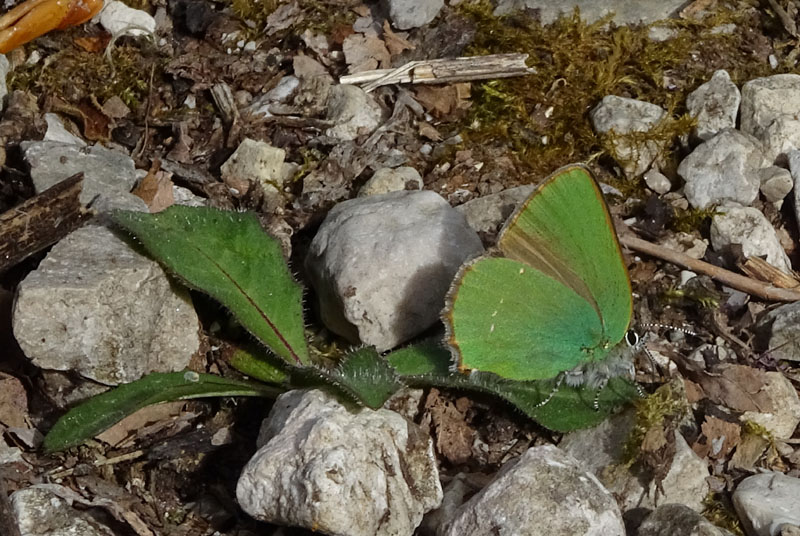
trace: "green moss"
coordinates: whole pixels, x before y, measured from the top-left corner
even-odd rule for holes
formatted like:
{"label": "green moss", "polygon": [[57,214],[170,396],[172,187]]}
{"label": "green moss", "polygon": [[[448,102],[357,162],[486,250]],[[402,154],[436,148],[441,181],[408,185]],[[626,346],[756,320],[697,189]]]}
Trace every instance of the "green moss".
{"label": "green moss", "polygon": [[8,82],[10,89],[30,90],[40,94],[56,95],[68,102],[74,103],[91,96],[102,102],[114,95],[118,96],[131,108],[135,110],[146,100],[149,89],[149,76],[151,69],[155,69],[154,76],[161,76],[161,65],[144,58],[137,48],[123,46],[114,48],[111,55],[112,63],[108,62],[102,54],[88,52],[72,47],[66,48],[49,57],[47,61],[30,66],[24,65],[17,68],[10,74]]}
{"label": "green moss", "polygon": [[491,148],[506,147],[528,171],[544,176],[561,165],[576,161],[592,161],[602,156],[611,156],[610,146],[594,134],[587,114],[604,96],[613,94],[642,100],[662,106],[669,114],[661,129],[648,135],[656,139],[670,139],[689,131],[690,121],[685,115],[684,103],[688,93],[707,80],[714,69],[725,68],[738,80],[775,73],[741,45],[748,32],[743,31],[729,35],[711,33],[711,27],[731,21],[744,27],[753,24],[741,10],[724,7],[700,22],[676,20],[663,23],[676,29],[677,38],[655,43],[648,37],[648,26],[615,27],[608,17],[590,24],[583,22],[577,11],[546,26],[520,13],[500,18],[493,17],[490,1],[482,0],[478,2],[465,2],[458,7],[461,13],[474,21],[477,33],[474,43],[467,52],[471,55],[517,52],[529,54],[528,65],[536,69],[537,74],[473,84],[473,108],[463,126],[465,148],[475,150],[477,156]]}
{"label": "green moss", "polygon": [[674,305],[683,304],[687,302],[699,305],[700,307],[708,309],[714,309],[718,307],[721,300],[721,295],[715,291],[706,288],[701,285],[696,285],[690,286],[688,285],[683,288],[670,288],[666,290],[659,296],[660,302],[664,305]]}
{"label": "green moss", "polygon": [[713,217],[719,214],[715,205],[701,209],[690,208],[686,209],[676,209],[669,227],[674,231],[690,233],[701,229],[709,225]]}
{"label": "green moss", "polygon": [[662,426],[666,419],[678,420],[689,411],[689,406],[680,380],[675,380],[661,386],[650,396],[636,403],[636,417],[634,425],[623,449],[622,465],[629,468],[638,460],[642,443],[648,431],[657,426]]}
{"label": "green moss", "polygon": [[710,492],[703,502],[704,509],[703,516],[715,525],[726,529],[739,536],[744,536],[740,521],[728,497],[718,493]]}

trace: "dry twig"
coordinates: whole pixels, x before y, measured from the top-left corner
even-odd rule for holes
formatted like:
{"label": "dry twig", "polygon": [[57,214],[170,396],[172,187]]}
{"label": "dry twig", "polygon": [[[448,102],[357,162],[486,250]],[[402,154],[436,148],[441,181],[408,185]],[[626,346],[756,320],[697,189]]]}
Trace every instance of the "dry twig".
{"label": "dry twig", "polygon": [[800,300],[800,291],[792,289],[781,288],[750,278],[693,258],[681,253],[663,247],[624,233],[620,238],[621,244],[635,251],[649,255],[683,267],[695,272],[705,274],[730,287],[766,300],[791,302]]}
{"label": "dry twig", "polygon": [[341,77],[339,81],[342,84],[367,84],[362,87],[367,93],[383,85],[407,83],[418,84],[444,84],[477,80],[514,77],[535,73],[535,69],[527,67],[525,61],[529,54],[498,54],[494,55],[415,61],[410,62],[396,69],[381,69],[361,72]]}

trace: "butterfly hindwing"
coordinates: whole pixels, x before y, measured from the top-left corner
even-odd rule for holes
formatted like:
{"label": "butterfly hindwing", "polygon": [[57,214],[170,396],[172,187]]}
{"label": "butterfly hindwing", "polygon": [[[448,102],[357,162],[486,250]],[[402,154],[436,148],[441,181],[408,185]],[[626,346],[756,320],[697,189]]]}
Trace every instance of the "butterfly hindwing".
{"label": "butterfly hindwing", "polygon": [[[571,289],[541,272],[514,260],[496,257],[483,257],[461,268],[448,300],[449,306],[445,314],[449,330],[448,341],[459,357],[459,364],[464,368],[493,372],[503,377],[524,380],[549,378],[580,363],[586,357],[582,349],[588,344],[597,344],[602,336],[602,329],[596,312],[590,304]],[[569,311],[573,322],[578,322],[589,328],[587,332],[577,330],[562,318],[564,309]]]}

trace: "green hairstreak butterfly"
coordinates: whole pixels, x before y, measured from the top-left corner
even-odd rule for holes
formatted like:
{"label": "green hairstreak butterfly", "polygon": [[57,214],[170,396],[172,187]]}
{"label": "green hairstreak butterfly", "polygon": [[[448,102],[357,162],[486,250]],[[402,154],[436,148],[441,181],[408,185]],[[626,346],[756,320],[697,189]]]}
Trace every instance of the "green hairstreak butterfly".
{"label": "green hairstreak butterfly", "polygon": [[626,336],[632,317],[632,298],[629,277],[610,215],[598,184],[587,168],[579,165],[571,165],[555,171],[511,216],[501,232],[495,250],[461,266],[448,294],[443,319],[447,328],[447,340],[459,369],[487,371],[512,380],[537,380],[557,378],[572,386],[584,385],[600,390],[611,377],[632,375],[632,356]]}

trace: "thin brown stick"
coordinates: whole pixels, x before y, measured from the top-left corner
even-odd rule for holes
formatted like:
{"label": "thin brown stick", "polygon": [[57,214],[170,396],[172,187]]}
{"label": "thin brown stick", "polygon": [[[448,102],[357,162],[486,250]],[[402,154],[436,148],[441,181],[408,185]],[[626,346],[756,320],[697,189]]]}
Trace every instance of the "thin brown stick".
{"label": "thin brown stick", "polygon": [[800,292],[790,289],[779,288],[741,275],[700,260],[694,259],[686,255],[646,241],[630,235],[622,235],[620,239],[621,244],[635,251],[655,257],[698,273],[707,275],[728,286],[769,301],[781,301],[790,302],[800,300]]}

